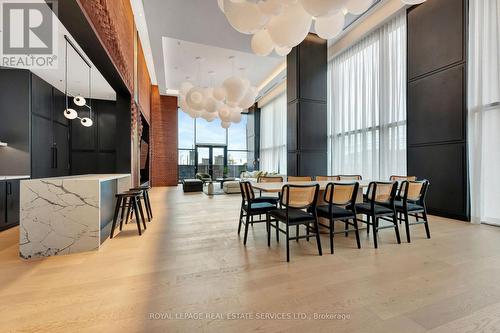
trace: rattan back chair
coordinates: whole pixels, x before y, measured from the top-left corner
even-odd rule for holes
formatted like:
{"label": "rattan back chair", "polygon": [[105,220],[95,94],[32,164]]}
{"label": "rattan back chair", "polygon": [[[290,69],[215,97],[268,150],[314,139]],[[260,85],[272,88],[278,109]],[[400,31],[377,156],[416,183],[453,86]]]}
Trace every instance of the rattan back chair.
{"label": "rattan back chair", "polygon": [[[396,209],[400,216],[404,217],[399,219],[405,222],[405,226],[407,238],[407,242],[411,243],[410,228],[411,225],[424,224],[427,238],[430,239],[430,230],[428,222],[426,204],[425,200],[429,186],[429,181],[424,180],[422,181],[404,181],[401,185],[400,191],[401,201],[397,201],[395,205]],[[415,217],[416,221],[410,224],[409,217]]]}
{"label": "rattan back chair", "polygon": [[[319,228],[316,208],[319,190],[319,184],[301,185],[296,185],[288,184],[283,186],[280,198],[280,204],[282,208],[270,211],[267,215],[268,227],[268,246],[270,246],[270,229],[275,227],[277,240],[279,243],[279,232],[286,234],[286,243],[287,261],[290,261],[290,253],[289,244],[290,240],[298,240],[304,238],[316,237],[317,244],[319,255],[322,255],[321,243],[319,235]],[[295,225],[297,230],[300,225],[306,226],[306,236],[300,236],[297,231],[295,237],[290,236],[290,227]],[[284,224],[285,229],[280,228],[280,223]]]}
{"label": "rattan back chair", "polygon": [[336,181],[340,180],[339,176],[316,176],[316,181]]}
{"label": "rattan back chair", "polygon": [[308,182],[312,181],[312,177],[308,176],[288,176],[288,182]]}
{"label": "rattan back chair", "polygon": [[358,181],[362,180],[362,176],[360,175],[339,175],[336,177],[338,177],[340,181]]}

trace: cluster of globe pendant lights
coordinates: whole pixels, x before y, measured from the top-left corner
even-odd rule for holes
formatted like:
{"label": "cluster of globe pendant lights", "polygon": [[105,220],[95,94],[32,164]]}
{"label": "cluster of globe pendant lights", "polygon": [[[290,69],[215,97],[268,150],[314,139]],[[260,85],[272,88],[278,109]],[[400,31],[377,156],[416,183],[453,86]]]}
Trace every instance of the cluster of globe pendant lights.
{"label": "cluster of globe pendant lights", "polygon": [[[73,103],[78,106],[82,107],[84,106],[90,109],[90,113],[89,117],[79,117],[77,111],[74,109],[69,107],[65,109],[63,113],[66,118],[70,120],[77,119],[79,119],[82,126],[89,127],[93,126],[93,122],[91,118],[91,111],[92,111],[91,107],[86,104],[86,100],[83,96],[80,95],[73,97]],[[65,97],[68,98],[68,96]]]}
{"label": "cluster of globe pendant lights", "polygon": [[[251,46],[254,53],[261,56],[267,56],[274,50],[278,55],[285,56],[296,46],[304,40],[310,31],[313,20],[315,30],[318,36],[324,39],[330,39],[339,35],[345,26],[345,14],[360,15],[371,7],[375,0],[218,0],[218,5],[232,26],[241,33],[253,35],[251,42]],[[401,0],[404,4],[413,5],[422,3],[427,0]]]}
{"label": "cluster of globe pendant lights", "polygon": [[232,123],[239,123],[242,117],[241,112],[254,104],[258,93],[258,89],[250,84],[249,80],[240,76],[234,75],[223,81],[222,85],[213,87],[202,87],[194,85],[188,81],[182,83],[179,93],[179,107],[193,118],[202,118],[209,122],[217,118],[221,119],[221,127],[225,128],[229,128]]}

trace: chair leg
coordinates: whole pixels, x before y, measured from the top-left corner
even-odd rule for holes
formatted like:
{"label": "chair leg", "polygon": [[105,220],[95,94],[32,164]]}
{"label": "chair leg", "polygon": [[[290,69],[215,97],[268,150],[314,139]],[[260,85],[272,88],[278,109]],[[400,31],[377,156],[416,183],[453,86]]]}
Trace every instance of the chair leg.
{"label": "chair leg", "polygon": [[371,220],[369,215],[367,215],[367,236],[370,232],[370,220]]}
{"label": "chair leg", "polygon": [[348,237],[348,233],[349,227],[348,220],[345,220],[345,237]]}
{"label": "chair leg", "polygon": [[329,224],[329,232],[330,242],[331,254],[334,254],[334,236],[333,231],[334,225],[334,221],[330,219]]}
{"label": "chair leg", "polygon": [[135,217],[138,230],[140,236],[141,235],[142,235],[140,223],[139,214],[137,214],[138,208],[137,198],[135,197],[133,197],[132,200],[134,208],[135,213]]}
{"label": "chair leg", "polygon": [[238,229],[238,235],[240,234],[242,222],[243,216],[243,207],[241,207],[240,210],[240,215]]}
{"label": "chair leg", "polygon": [[373,221],[372,223],[373,231],[374,247],[377,248],[378,248],[377,237],[378,237],[377,232],[377,218],[373,215],[372,217]]}
{"label": "chair leg", "polygon": [[129,198],[128,203],[127,211],[126,213],[125,224],[128,224],[129,218],[131,219],[132,203],[133,205],[132,201],[133,202],[131,198]]}
{"label": "chair leg", "polygon": [[276,222],[276,240],[278,244],[279,242],[279,220],[274,221]]}
{"label": "chair leg", "polygon": [[286,225],[286,252],[287,262],[291,261],[290,260],[290,256],[289,241],[289,226],[287,222]]}
{"label": "chair leg", "polygon": [[300,242],[299,241],[298,237],[300,233],[299,229],[299,225],[296,225],[296,235],[297,237],[296,242]]}
{"label": "chair leg", "polygon": [[401,244],[401,240],[400,235],[398,223],[396,215],[397,214],[393,214],[393,219],[394,227],[396,235],[398,245],[399,244]]}
{"label": "chair leg", "polygon": [[149,201],[147,191],[143,191],[143,199],[147,217],[148,218],[148,222],[151,222],[151,217],[148,202]]}
{"label": "chair leg", "polygon": [[428,223],[428,219],[426,210],[424,210],[423,214],[423,218],[425,222],[424,224],[426,232],[426,235],[429,240],[431,238],[430,231]]}
{"label": "chair leg", "polygon": [[121,232],[123,225],[124,217],[127,204],[128,206],[129,204],[129,200],[128,202],[127,198],[124,198],[123,200],[122,198],[121,207],[122,205],[121,209],[120,224],[119,229]]}
{"label": "chair leg", "polygon": [[307,238],[306,236],[306,241],[309,242],[310,238],[309,239],[310,229],[310,225],[309,222],[306,226],[306,234]]}
{"label": "chair leg", "polygon": [[353,222],[355,230],[355,234],[357,243],[358,249],[361,249],[360,240],[358,224],[356,215],[354,215]]}
{"label": "chair leg", "polygon": [[410,243],[411,243],[410,231],[409,220],[408,212],[405,212],[404,215],[405,228],[407,237],[407,242]]}
{"label": "chair leg", "polygon": [[248,229],[250,222],[250,213],[248,210],[247,212],[245,225],[244,236],[244,245],[246,245],[248,234]]}
{"label": "chair leg", "polygon": [[315,221],[314,223],[315,227],[315,231],[317,244],[319,255],[322,256],[322,250],[320,237],[320,233],[318,219],[319,218],[315,217]]}
{"label": "chair leg", "polygon": [[139,200],[138,203],[139,212],[141,217],[144,229],[145,230],[147,229],[142,205],[142,201],[145,201],[143,200]]}
{"label": "chair leg", "polygon": [[118,197],[116,203],[116,205],[113,220],[112,226],[111,228],[110,239],[113,238],[115,228],[118,216],[119,211],[121,204],[121,197]]}
{"label": "chair leg", "polygon": [[151,202],[149,196],[149,191],[145,191],[145,193],[147,200],[147,205],[149,213],[150,219],[153,219],[153,215],[152,211]]}
{"label": "chair leg", "polygon": [[268,214],[266,214],[266,219],[267,235],[267,243],[269,248],[270,246],[270,241],[271,237],[270,236],[271,228],[270,215]]}

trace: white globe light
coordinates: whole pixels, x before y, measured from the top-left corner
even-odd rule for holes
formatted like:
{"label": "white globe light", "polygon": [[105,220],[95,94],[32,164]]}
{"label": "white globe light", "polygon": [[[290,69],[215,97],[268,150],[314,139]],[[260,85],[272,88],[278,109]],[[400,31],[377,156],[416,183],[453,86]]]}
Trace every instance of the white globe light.
{"label": "white globe light", "polygon": [[204,107],[205,111],[209,113],[213,113],[217,111],[216,109],[217,105],[215,100],[211,97],[206,97],[204,103]]}
{"label": "white globe light", "polygon": [[220,101],[224,100],[226,96],[226,90],[222,87],[216,87],[213,92],[213,96],[215,100]]}
{"label": "white globe light", "polygon": [[186,95],[186,102],[189,107],[197,111],[201,110],[203,109],[204,101],[204,90],[198,87],[192,87]]}
{"label": "white globe light", "polygon": [[193,84],[190,82],[187,81],[182,83],[179,90],[180,94],[186,96],[189,91],[192,87],[193,89]]}
{"label": "white globe light", "polygon": [[233,123],[237,123],[241,122],[242,116],[241,111],[243,110],[239,109],[237,109],[232,111],[230,121]]}
{"label": "white globe light", "polygon": [[254,34],[251,40],[251,45],[252,51],[256,54],[260,56],[266,56],[270,54],[273,50],[274,46],[274,44],[267,30],[263,29]]}
{"label": "white globe light", "polygon": [[368,10],[373,3],[373,0],[348,0],[345,6],[348,12],[355,15],[359,15],[363,14],[366,10]]}
{"label": "white globe light", "polygon": [[73,98],[74,104],[76,104],[78,106],[84,106],[86,103],[86,99],[82,96],[78,95]]}
{"label": "white globe light", "polygon": [[257,96],[258,92],[257,88],[253,86],[248,89],[246,94],[242,100],[240,102],[238,106],[244,109],[246,109],[250,107],[255,103],[255,99]]}
{"label": "white globe light", "polygon": [[223,6],[225,14],[230,24],[238,31],[245,34],[252,34],[261,29],[266,25],[269,20],[269,16],[262,13],[257,4],[250,2],[246,2],[236,3],[229,0],[224,0]]}
{"label": "white globe light", "polygon": [[258,6],[262,13],[263,13],[267,15],[279,15],[283,12],[284,5],[281,0],[261,0],[258,2]]}
{"label": "white globe light", "polygon": [[223,82],[223,86],[226,91],[226,103],[229,105],[237,105],[244,96],[249,86],[249,81],[236,76],[234,76],[227,79]]}
{"label": "white globe light", "polygon": [[211,87],[208,87],[204,89],[204,97],[207,98],[212,98],[213,96],[213,90],[215,90]]}
{"label": "white globe light", "polygon": [[77,113],[74,109],[69,108],[64,111],[64,115],[66,118],[71,120],[77,118],[78,114]]}
{"label": "white globe light", "polygon": [[331,14],[333,11],[341,9],[345,4],[347,0],[299,0],[299,2],[306,11],[311,15],[315,17],[327,16]]}
{"label": "white globe light", "polygon": [[289,54],[291,52],[292,48],[286,46],[284,47],[278,47],[278,45],[275,49],[276,54],[280,55],[281,56],[285,56]]}
{"label": "white globe light", "polygon": [[301,43],[305,38],[309,32],[312,20],[311,15],[305,11],[301,5],[299,3],[295,4],[292,4],[286,7],[281,15],[272,17],[267,26],[271,38],[275,44],[281,47],[287,46],[292,47]]}
{"label": "white globe light", "polygon": [[220,117],[221,121],[226,121],[226,122],[230,121],[231,117],[231,109],[230,109],[226,106],[222,106],[218,111],[219,119]]}
{"label": "white globe light", "polygon": [[218,4],[220,10],[224,13],[224,0],[217,0],[217,4]]}
{"label": "white globe light", "polygon": [[225,129],[228,129],[231,125],[231,123],[230,122],[226,122],[222,121],[221,123],[221,127]]}
{"label": "white globe light", "polygon": [[217,114],[216,112],[214,113],[207,113],[204,115],[204,119],[208,122],[212,122],[216,117],[217,119]]}
{"label": "white globe light", "polygon": [[81,119],[81,124],[86,127],[91,127],[93,125],[93,121],[89,118],[87,117],[85,117]]}
{"label": "white globe light", "polygon": [[336,12],[336,13],[330,16],[317,18],[315,22],[315,29],[318,36],[322,38],[327,40],[335,37],[339,35],[342,31],[344,27],[345,23],[345,17],[341,10]]}

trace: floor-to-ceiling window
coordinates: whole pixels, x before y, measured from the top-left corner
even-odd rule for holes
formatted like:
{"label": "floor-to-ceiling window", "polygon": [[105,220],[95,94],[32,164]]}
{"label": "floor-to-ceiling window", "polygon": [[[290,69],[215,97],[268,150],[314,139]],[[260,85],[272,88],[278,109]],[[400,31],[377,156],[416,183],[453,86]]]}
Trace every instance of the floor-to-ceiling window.
{"label": "floor-to-ceiling window", "polygon": [[261,108],[260,123],[260,169],[267,172],[274,172],[280,174],[287,174],[287,138],[286,134],[287,130],[286,126],[287,122],[287,111],[286,94],[283,93],[265,105]]}
{"label": "floor-to-ceiling window", "polygon": [[332,59],[329,64],[328,114],[328,149],[329,161],[328,170],[330,174],[359,174],[368,179],[387,179],[392,175],[406,175],[406,14],[403,10],[398,16]]}
{"label": "floor-to-ceiling window", "polygon": [[247,115],[243,113],[241,123],[233,123],[229,129],[222,129],[219,118],[209,122],[201,118],[194,119],[180,109],[178,111],[178,153],[179,180],[185,179],[194,178],[196,171],[206,173],[212,172],[215,178],[225,175],[229,177],[239,177],[240,174],[247,169]]}
{"label": "floor-to-ceiling window", "polygon": [[476,223],[490,223],[500,225],[500,179],[497,174],[500,169],[500,133],[498,129],[500,121],[500,0],[469,0],[469,33],[468,86],[468,108],[470,184],[471,188],[471,211],[472,221]]}

